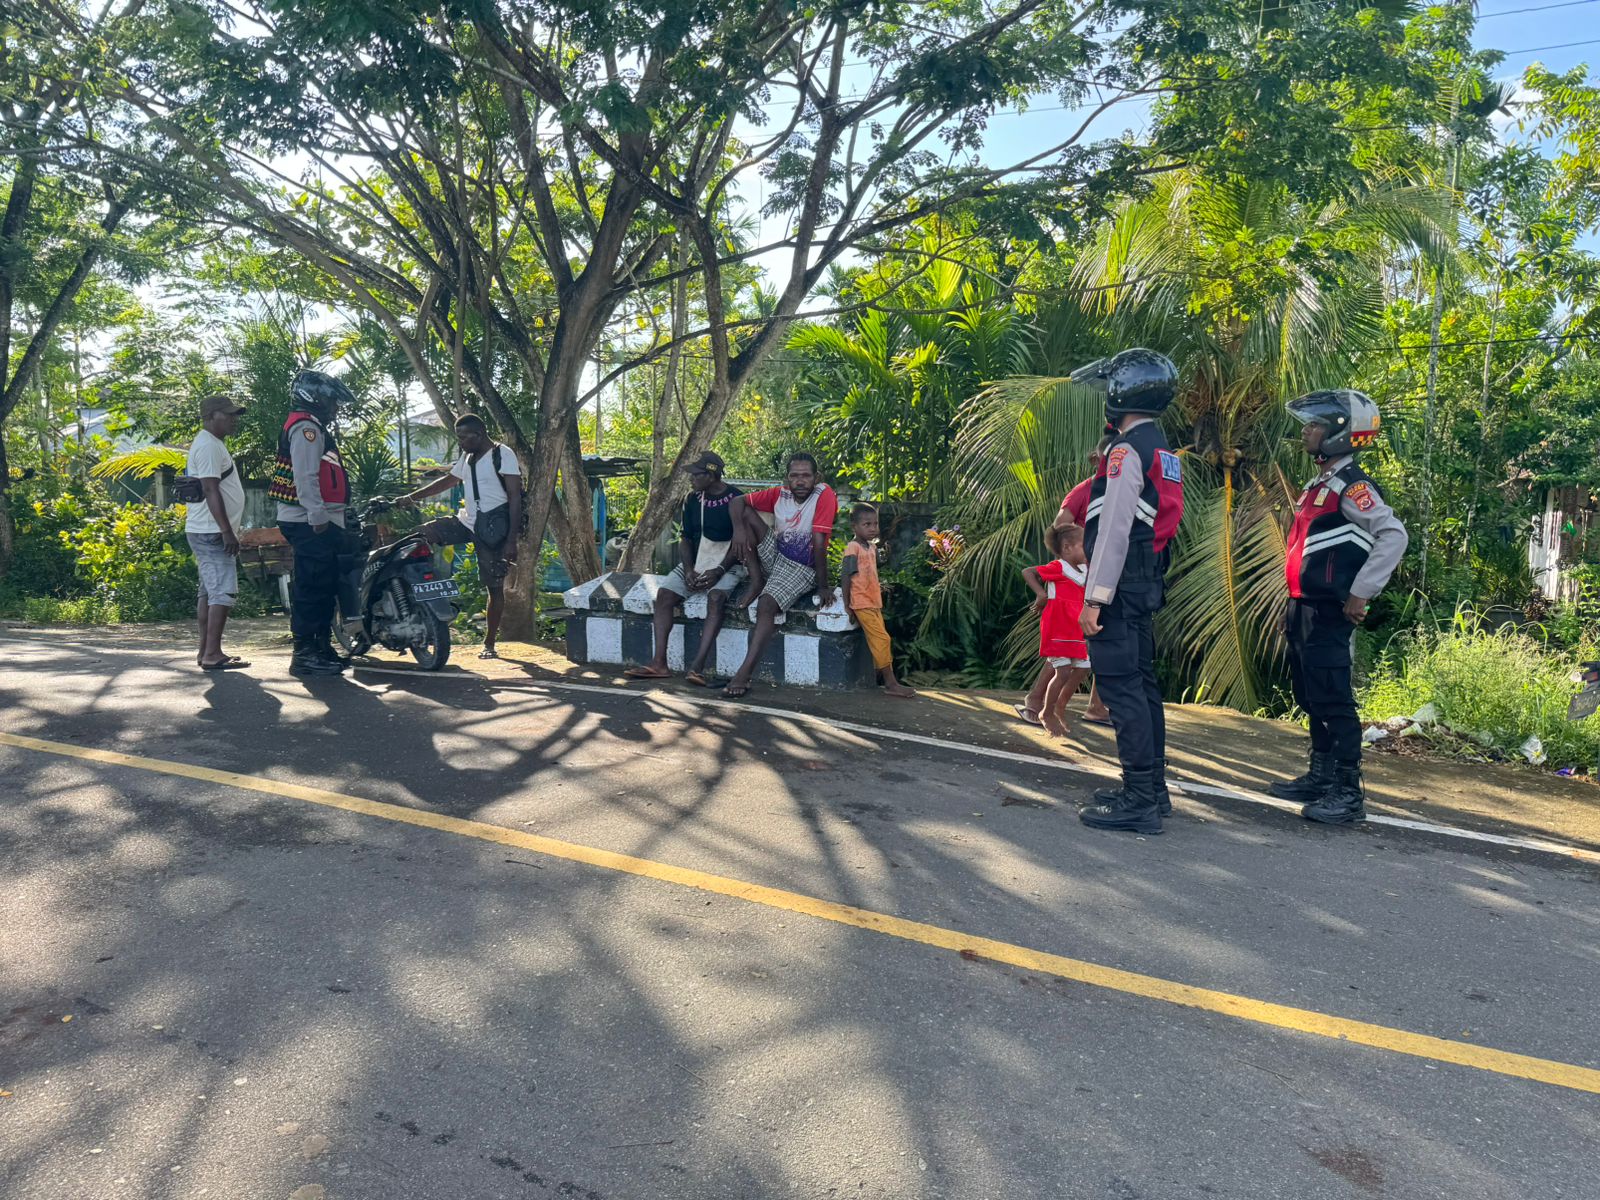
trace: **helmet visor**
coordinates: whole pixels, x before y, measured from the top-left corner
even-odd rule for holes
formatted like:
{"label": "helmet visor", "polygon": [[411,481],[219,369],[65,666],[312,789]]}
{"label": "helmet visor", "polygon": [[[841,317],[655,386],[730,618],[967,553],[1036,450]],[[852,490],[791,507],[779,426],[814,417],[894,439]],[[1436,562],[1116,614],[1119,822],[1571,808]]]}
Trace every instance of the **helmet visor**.
{"label": "helmet visor", "polygon": [[1103,392],[1109,388],[1106,374],[1106,366],[1109,360],[1101,357],[1072,371],[1069,377],[1071,383]]}
{"label": "helmet visor", "polygon": [[1318,423],[1331,430],[1340,428],[1348,422],[1349,414],[1346,404],[1332,394],[1324,392],[1303,396],[1287,405],[1287,412],[1303,425]]}

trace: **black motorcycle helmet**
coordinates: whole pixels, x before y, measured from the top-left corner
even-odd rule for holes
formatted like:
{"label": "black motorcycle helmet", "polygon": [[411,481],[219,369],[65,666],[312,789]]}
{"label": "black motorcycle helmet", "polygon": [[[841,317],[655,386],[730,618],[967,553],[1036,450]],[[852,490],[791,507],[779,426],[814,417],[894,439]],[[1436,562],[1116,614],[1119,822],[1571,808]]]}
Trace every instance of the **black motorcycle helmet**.
{"label": "black motorcycle helmet", "polygon": [[1287,412],[1302,424],[1321,423],[1326,431],[1318,453],[1319,459],[1328,460],[1369,448],[1376,442],[1380,423],[1379,408],[1367,394],[1353,389],[1327,389],[1310,392],[1286,404]]}
{"label": "black motorcycle helmet", "polygon": [[311,370],[301,370],[294,378],[291,385],[291,392],[295,406],[314,415],[324,424],[331,422],[342,408],[352,408],[356,402],[354,396],[342,382],[322,372]]}
{"label": "black motorcycle helmet", "polygon": [[1106,419],[1110,424],[1129,414],[1159,415],[1167,409],[1176,395],[1178,375],[1175,365],[1166,356],[1145,348],[1132,348],[1091,363],[1074,371],[1071,376],[1073,382],[1106,392]]}

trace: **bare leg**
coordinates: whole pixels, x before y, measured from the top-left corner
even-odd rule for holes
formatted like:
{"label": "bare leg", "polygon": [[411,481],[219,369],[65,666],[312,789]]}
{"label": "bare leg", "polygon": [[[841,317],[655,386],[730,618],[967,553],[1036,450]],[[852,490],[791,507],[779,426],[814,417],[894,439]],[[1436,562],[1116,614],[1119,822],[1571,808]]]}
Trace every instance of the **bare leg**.
{"label": "bare leg", "polygon": [[197,665],[202,665],[205,659],[209,635],[209,606],[203,592],[197,599],[196,617],[199,630],[199,647],[197,653]]}
{"label": "bare leg", "polygon": [[677,594],[665,588],[660,588],[655,595],[653,611],[653,656],[649,664],[649,670],[658,676],[665,677],[670,674],[667,662],[668,646],[676,608],[680,598]]}
{"label": "bare leg", "polygon": [[761,515],[747,508],[743,516],[748,543],[741,559],[749,574],[750,582],[735,603],[737,607],[747,607],[757,599],[765,585],[765,572],[760,556],[760,547],[769,532]]}
{"label": "bare leg", "polygon": [[1075,694],[1088,672],[1085,667],[1055,668],[1047,689],[1044,705],[1045,710],[1044,717],[1047,726],[1058,736],[1064,736],[1068,731],[1065,714],[1068,701]]}
{"label": "bare leg", "polygon": [[1092,684],[1085,713],[1086,718],[1094,720],[1108,720],[1110,716],[1109,710],[1101,700],[1098,694],[1097,682]]}
{"label": "bare leg", "polygon": [[724,618],[726,605],[730,592],[725,589],[714,589],[707,594],[707,614],[702,626],[700,640],[693,660],[689,668],[689,674],[702,677],[706,662],[714,646]]}
{"label": "bare leg", "polygon": [[1048,732],[1057,737],[1066,736],[1067,730],[1057,707],[1064,703],[1066,678],[1070,671],[1068,667],[1057,667],[1050,670],[1047,684],[1040,714],[1044,725]]}
{"label": "bare leg", "polygon": [[887,695],[903,698],[911,698],[917,695],[917,691],[898,681],[891,664],[881,669],[880,673],[885,691]]}
{"label": "bare leg", "polygon": [[1045,692],[1054,672],[1048,665],[1044,663],[1024,702],[1024,707],[1038,714],[1043,707]]}
{"label": "bare leg", "polygon": [[758,602],[756,623],[751,633],[747,653],[743,662],[726,687],[730,694],[741,695],[748,691],[750,680],[756,665],[774,633],[779,612],[778,604],[772,596],[763,594]]}
{"label": "bare leg", "polygon": [[485,652],[494,650],[504,606],[504,583],[490,586],[488,590],[488,601],[486,615],[486,627],[484,648]]}

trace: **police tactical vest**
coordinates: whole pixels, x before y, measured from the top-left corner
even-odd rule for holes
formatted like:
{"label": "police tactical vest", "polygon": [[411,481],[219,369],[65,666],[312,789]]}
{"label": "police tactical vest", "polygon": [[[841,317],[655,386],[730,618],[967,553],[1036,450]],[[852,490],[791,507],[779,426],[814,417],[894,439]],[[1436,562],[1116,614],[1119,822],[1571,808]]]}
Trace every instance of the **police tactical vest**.
{"label": "police tactical vest", "polygon": [[1366,562],[1374,542],[1373,536],[1345,516],[1340,503],[1351,487],[1367,487],[1375,497],[1382,498],[1372,480],[1353,460],[1324,481],[1311,483],[1301,494],[1287,540],[1286,573],[1289,593],[1292,598],[1346,600],[1354,582]]}
{"label": "police tactical vest", "polygon": [[[268,497],[283,504],[300,505],[290,452],[290,436],[299,424],[308,422],[324,437],[324,450],[319,467],[319,488],[324,504],[342,505],[348,502],[348,478],[334,437],[311,413],[293,410],[288,416],[280,434],[272,479],[268,491]],[[299,436],[316,435],[310,430],[301,430]]]}
{"label": "police tactical vest", "polygon": [[1126,447],[1137,454],[1146,474],[1129,537],[1129,551],[1122,575],[1123,580],[1158,579],[1161,573],[1161,557],[1176,531],[1183,512],[1182,466],[1156,421],[1143,422],[1120,434],[1107,448],[1105,457],[1092,485],[1085,523],[1085,552],[1092,563],[1108,482],[1119,469]]}

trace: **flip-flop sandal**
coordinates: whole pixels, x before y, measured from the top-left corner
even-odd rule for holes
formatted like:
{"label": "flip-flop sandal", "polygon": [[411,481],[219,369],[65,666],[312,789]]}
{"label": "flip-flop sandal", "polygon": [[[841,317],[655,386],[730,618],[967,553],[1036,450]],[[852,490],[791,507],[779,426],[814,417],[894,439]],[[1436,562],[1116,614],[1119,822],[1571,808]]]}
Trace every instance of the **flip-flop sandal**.
{"label": "flip-flop sandal", "polygon": [[630,668],[623,673],[625,678],[638,679],[666,679],[671,677],[671,672],[657,672],[648,667],[640,666]]}
{"label": "flip-flop sandal", "polygon": [[1019,703],[1012,705],[1018,718],[1026,723],[1037,726],[1042,726],[1042,720],[1034,710],[1025,705]]}
{"label": "flip-flop sandal", "polygon": [[709,687],[711,685],[706,676],[699,672],[691,671],[685,675],[685,681],[690,684],[701,687]]}
{"label": "flip-flop sandal", "polygon": [[201,664],[201,670],[209,672],[243,669],[249,667],[250,663],[236,657],[232,657],[213,664]]}
{"label": "flip-flop sandal", "polygon": [[492,648],[486,648],[478,654],[478,658],[482,660],[491,660],[500,658],[498,652]]}
{"label": "flip-flop sandal", "polygon": [[1104,718],[1085,715],[1082,720],[1088,723],[1110,727],[1113,727],[1113,721],[1108,717]]}
{"label": "flip-flop sandal", "polygon": [[733,685],[729,684],[722,689],[724,696],[730,699],[739,699],[744,697],[750,692],[750,685],[745,685],[736,689]]}

